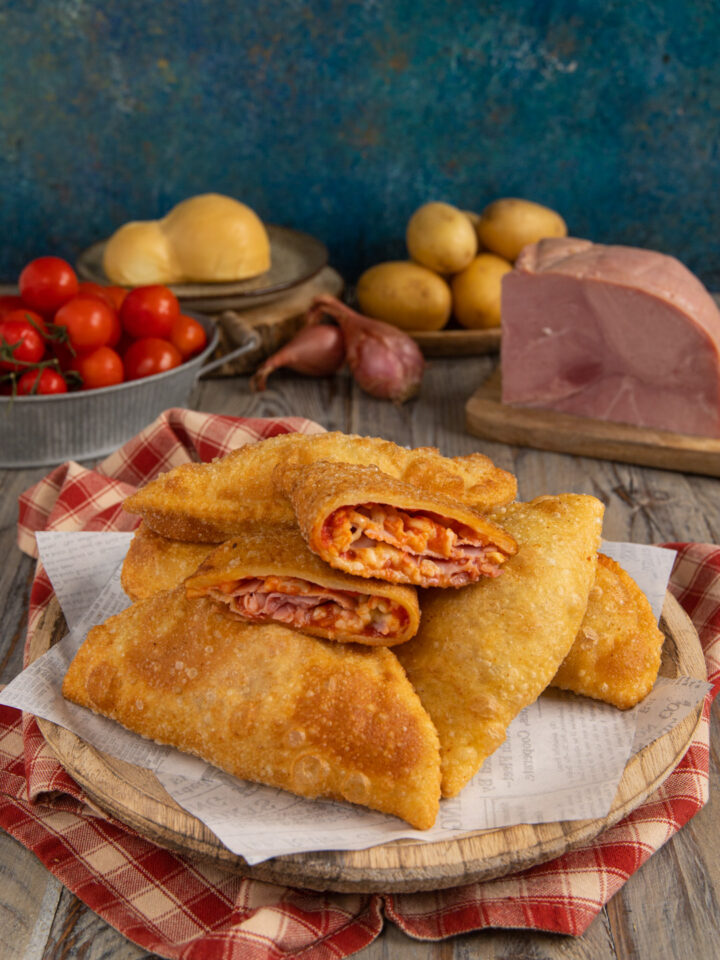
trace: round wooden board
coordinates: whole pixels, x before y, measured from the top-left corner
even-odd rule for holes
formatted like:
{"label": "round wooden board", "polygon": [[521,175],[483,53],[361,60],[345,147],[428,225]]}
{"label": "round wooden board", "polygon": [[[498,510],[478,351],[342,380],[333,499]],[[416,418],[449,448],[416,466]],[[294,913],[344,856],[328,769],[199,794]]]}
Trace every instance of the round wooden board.
{"label": "round wooden board", "polygon": [[[591,839],[637,807],[670,774],[684,754],[700,721],[700,706],[672,730],[629,760],[608,816],[602,819],[513,826],[495,830],[475,831],[453,841],[426,843],[415,841],[394,842],[360,851],[324,851],[278,857],[251,867],[241,858],[225,848],[211,831],[172,800],[152,773],[97,751],[74,734],[50,722],[37,719],[44,737],[70,775],[81,785],[94,804],[165,848],[203,858],[260,880],[313,889],[346,892],[408,892],[451,887],[500,876],[546,861]],[[685,675],[706,679],[706,669],[697,634],[691,622],[672,596],[667,594],[660,626],[666,635],[661,674],[670,677]],[[38,658],[67,633],[64,618],[54,597],[36,632],[29,652],[31,661]]]}

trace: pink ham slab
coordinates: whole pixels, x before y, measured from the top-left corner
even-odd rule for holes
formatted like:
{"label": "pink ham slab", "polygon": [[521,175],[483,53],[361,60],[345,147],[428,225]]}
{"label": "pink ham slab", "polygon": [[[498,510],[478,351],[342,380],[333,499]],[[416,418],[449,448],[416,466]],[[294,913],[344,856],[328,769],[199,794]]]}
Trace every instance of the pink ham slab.
{"label": "pink ham slab", "polygon": [[594,244],[584,239],[547,239],[524,248],[512,272],[504,278],[502,296],[502,403],[544,408],[558,412],[707,437],[720,437],[720,312],[702,283],[676,259],[650,250]]}

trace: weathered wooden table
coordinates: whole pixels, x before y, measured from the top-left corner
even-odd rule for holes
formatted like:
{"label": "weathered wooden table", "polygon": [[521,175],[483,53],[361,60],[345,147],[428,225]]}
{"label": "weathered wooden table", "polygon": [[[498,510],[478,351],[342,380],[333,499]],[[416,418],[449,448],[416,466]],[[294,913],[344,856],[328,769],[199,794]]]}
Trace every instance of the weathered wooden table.
{"label": "weathered wooden table", "polygon": [[[458,455],[481,449],[518,476],[521,498],[562,491],[590,493],[606,502],[605,538],[643,543],[670,541],[720,542],[720,482],[711,479],[492,444],[483,444],[464,431],[464,403],[494,365],[491,357],[430,361],[420,398],[400,408],[367,397],[345,376],[319,382],[281,373],[274,375],[266,394],[250,395],[246,379],[214,380],[200,384],[192,401],[195,409],[240,416],[304,415],[331,429],[384,437],[406,445],[436,445],[446,455]],[[441,960],[546,958],[668,960],[684,957],[706,960],[720,955],[720,849],[717,826],[720,778],[717,750],[718,706],[714,705],[710,803],[636,873],[581,938],[497,930],[461,936],[438,944],[413,942],[388,922],[381,937],[357,956],[363,960]],[[65,958],[129,960],[147,956],[78,901],[20,844],[0,832],[0,958]],[[7,683],[21,668],[29,590],[34,563],[15,547],[16,497],[46,472],[45,468],[0,471],[0,610],[0,683]]]}

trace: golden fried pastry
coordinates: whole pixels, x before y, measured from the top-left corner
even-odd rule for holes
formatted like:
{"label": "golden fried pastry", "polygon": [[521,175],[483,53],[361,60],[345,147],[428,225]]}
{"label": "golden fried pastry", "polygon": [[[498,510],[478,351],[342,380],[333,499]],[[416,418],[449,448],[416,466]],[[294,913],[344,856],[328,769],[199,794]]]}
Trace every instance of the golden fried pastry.
{"label": "golden fried pastry", "polygon": [[600,554],[595,581],[590,593],[587,609],[576,640],[552,681],[553,686],[598,699],[623,709],[634,706],[650,692],[658,673],[664,636],[659,629],[648,600],[631,577],[612,559]]}
{"label": "golden fried pastry", "polygon": [[345,800],[401,817],[420,830],[432,826],[438,810],[440,776],[437,733],[394,655],[389,650],[326,642],[277,625],[250,625],[226,616],[219,605],[208,599],[189,599],[182,587],[137,603],[90,631],[64,677],[63,694],[70,700],[117,721],[138,734],[198,756],[236,776],[282,788],[304,797],[324,797]]}
{"label": "golden fried pastry", "polygon": [[123,505],[129,512],[140,514],[151,529],[168,538],[193,542],[223,542],[236,534],[247,520],[265,520],[273,522],[293,522],[290,504],[275,495],[271,481],[273,470],[278,463],[310,463],[320,459],[361,464],[375,464],[386,473],[412,484],[429,493],[440,493],[458,501],[481,509],[510,502],[516,496],[516,480],[512,475],[497,467],[484,455],[476,453],[463,457],[445,458],[433,448],[406,449],[386,440],[333,432],[309,436],[298,433],[286,434],[245,446],[212,463],[181,465],[153,480],[127,499]]}
{"label": "golden fried pastry", "polygon": [[173,588],[194,572],[215,547],[211,544],[169,540],[155,533],[142,522],[135,532],[124,561],[121,573],[121,586],[131,600],[136,601]]}
{"label": "golden fried pastry", "polygon": [[471,508],[438,495],[427,494],[405,482],[391,477],[374,467],[327,461],[318,461],[308,465],[277,465],[274,475],[275,486],[291,503],[300,528],[311,550],[333,567],[361,577],[375,577],[397,583],[410,583],[420,586],[459,587],[485,576],[496,577],[506,559],[517,551],[515,541],[500,527]]}
{"label": "golden fried pastry", "polygon": [[249,622],[279,622],[311,635],[339,641],[389,646],[404,642],[416,634],[419,623],[419,609],[416,591],[411,587],[394,585],[380,580],[359,579],[331,568],[309,550],[298,528],[260,523],[249,525],[241,535],[215,549],[202,564],[184,583],[188,597],[208,596],[224,605],[228,613]]}
{"label": "golden fried pastry", "polygon": [[443,796],[455,796],[504,740],[511,720],[549,685],[573,643],[582,622],[596,570],[603,511],[602,502],[588,495],[542,496],[528,503],[515,503],[495,513],[518,544],[518,552],[505,563],[501,577],[484,579],[459,591],[431,590],[421,598],[421,625],[417,636],[394,651],[437,728],[440,739]]}

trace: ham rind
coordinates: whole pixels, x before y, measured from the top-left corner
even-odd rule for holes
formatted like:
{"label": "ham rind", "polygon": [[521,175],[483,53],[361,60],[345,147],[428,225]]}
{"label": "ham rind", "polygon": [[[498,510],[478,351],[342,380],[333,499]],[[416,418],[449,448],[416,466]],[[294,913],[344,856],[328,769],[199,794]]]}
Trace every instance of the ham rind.
{"label": "ham rind", "polygon": [[627,247],[598,245],[581,239],[546,239],[525,248],[502,285],[502,402],[544,408],[566,413],[701,436],[720,437],[720,312],[701,282],[675,258],[651,251]]}

